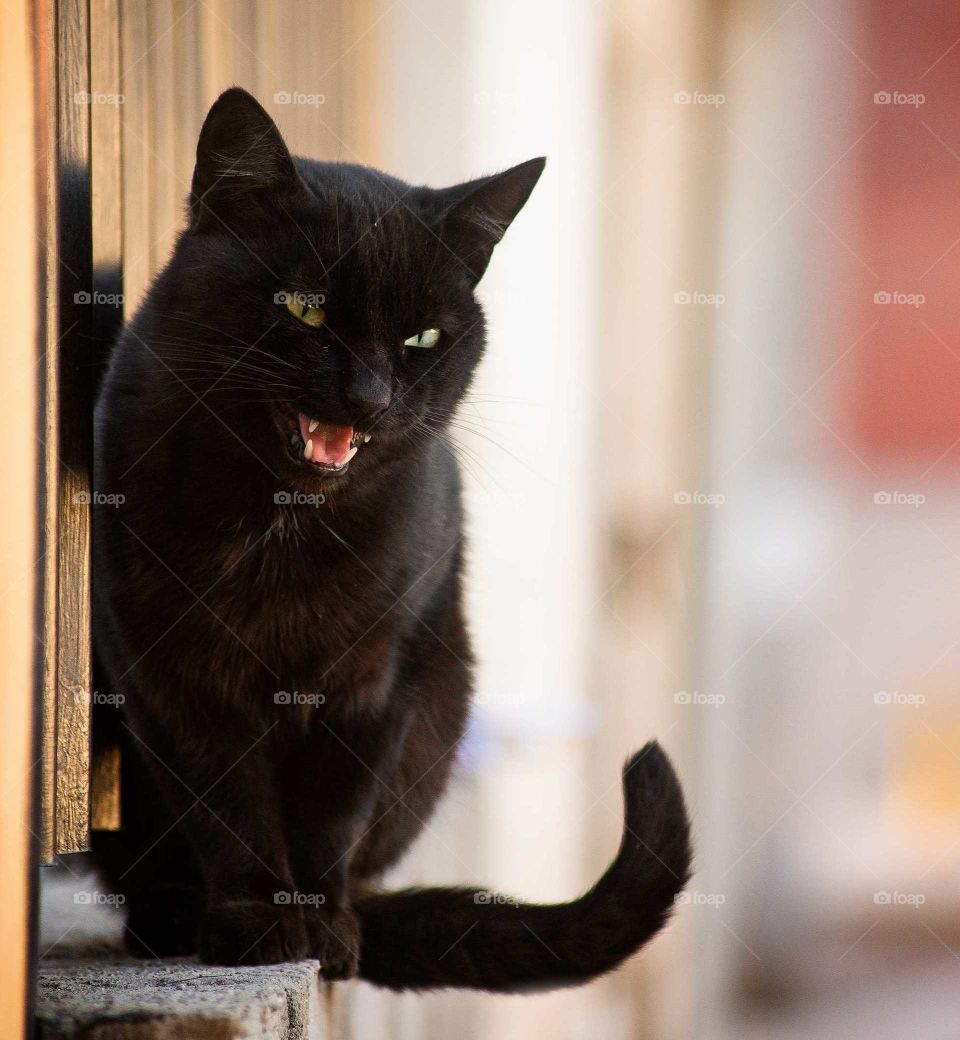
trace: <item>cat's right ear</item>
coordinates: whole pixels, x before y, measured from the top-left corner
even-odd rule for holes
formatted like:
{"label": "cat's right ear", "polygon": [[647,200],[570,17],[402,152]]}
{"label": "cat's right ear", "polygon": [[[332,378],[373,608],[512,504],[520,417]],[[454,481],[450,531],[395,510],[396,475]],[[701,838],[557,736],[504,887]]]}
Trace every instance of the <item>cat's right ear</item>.
{"label": "cat's right ear", "polygon": [[296,188],[301,183],[286,145],[275,123],[255,98],[242,88],[234,87],[222,93],[212,106],[204,122],[199,138],[189,206],[191,226],[195,231],[226,225],[245,208],[255,209],[270,195]]}
{"label": "cat's right ear", "polygon": [[451,203],[443,217],[440,232],[443,242],[468,273],[474,286],[485,272],[494,248],[526,202],[544,170],[546,159],[539,157],[522,163],[498,174],[482,178],[441,191],[438,195]]}

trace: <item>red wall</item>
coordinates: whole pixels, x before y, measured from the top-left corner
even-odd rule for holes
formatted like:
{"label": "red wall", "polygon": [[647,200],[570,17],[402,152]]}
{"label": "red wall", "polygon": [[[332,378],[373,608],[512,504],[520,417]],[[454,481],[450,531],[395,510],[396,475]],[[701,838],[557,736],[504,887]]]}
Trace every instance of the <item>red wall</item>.
{"label": "red wall", "polygon": [[[844,219],[846,242],[859,259],[852,266],[860,275],[845,284],[855,292],[850,322],[837,342],[838,349],[876,321],[877,325],[852,352],[843,369],[848,379],[844,421],[853,450],[880,472],[907,464],[930,477],[948,478],[960,468],[960,3],[924,0],[916,3],[878,2],[862,5],[861,40],[850,43],[869,70],[856,62],[856,76],[864,91],[859,117],[862,132],[877,123],[856,150],[856,161],[846,167],[856,204]],[[876,104],[874,93],[895,91],[925,95],[922,104]],[[923,294],[921,305],[874,303],[877,291]]]}

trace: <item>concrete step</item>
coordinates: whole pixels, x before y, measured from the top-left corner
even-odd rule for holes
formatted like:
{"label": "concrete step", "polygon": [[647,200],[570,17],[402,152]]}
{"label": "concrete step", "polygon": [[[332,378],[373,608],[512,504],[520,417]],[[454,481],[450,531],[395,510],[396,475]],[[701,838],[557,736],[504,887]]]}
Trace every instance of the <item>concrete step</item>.
{"label": "concrete step", "polygon": [[128,960],[118,957],[75,958],[69,956],[44,959],[38,972],[37,1017],[39,1040],[204,1040],[318,1040],[323,1037],[325,1016],[318,974],[319,964],[313,961],[257,968],[213,968],[185,960],[166,960],[161,963]]}

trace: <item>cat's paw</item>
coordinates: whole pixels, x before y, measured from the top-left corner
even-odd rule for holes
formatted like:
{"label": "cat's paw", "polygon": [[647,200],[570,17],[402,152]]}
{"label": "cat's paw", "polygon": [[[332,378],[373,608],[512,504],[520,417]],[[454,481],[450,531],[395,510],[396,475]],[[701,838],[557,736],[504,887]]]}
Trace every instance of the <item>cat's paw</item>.
{"label": "cat's paw", "polygon": [[182,884],[170,883],[157,885],[132,897],[130,901],[124,935],[126,947],[133,955],[141,957],[160,957],[192,954],[197,950],[197,932],[203,911],[203,896],[198,888]]}
{"label": "cat's paw", "polygon": [[305,909],[305,919],[310,945],[310,955],[320,961],[322,976],[329,981],[352,978],[357,975],[360,944],[360,934],[359,923],[353,910],[347,907],[330,911],[323,907],[309,908]]}
{"label": "cat's paw", "polygon": [[206,963],[224,965],[255,965],[285,962],[312,956],[301,907],[254,900],[235,900],[214,905],[205,913],[201,925],[199,939],[199,957]]}

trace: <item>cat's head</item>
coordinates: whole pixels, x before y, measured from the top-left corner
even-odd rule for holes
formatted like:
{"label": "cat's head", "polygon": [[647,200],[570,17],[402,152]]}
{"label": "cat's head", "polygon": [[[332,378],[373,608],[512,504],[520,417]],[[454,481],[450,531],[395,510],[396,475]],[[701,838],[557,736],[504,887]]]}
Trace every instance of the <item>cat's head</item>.
{"label": "cat's head", "polygon": [[[230,428],[287,481],[304,486],[341,487],[349,469],[355,479],[441,429],[465,391],[483,351],[485,325],[474,291],[495,246],[528,198],[543,169],[544,159],[534,159],[501,173],[445,189],[413,187],[367,167],[293,159],[276,125],[252,96],[234,87],[214,102],[200,134],[189,208],[190,224],[179,243],[171,279],[175,306],[168,306],[172,368],[185,356],[184,373],[208,392],[204,398]],[[188,341],[200,344],[207,354],[199,361],[180,346]]]}

